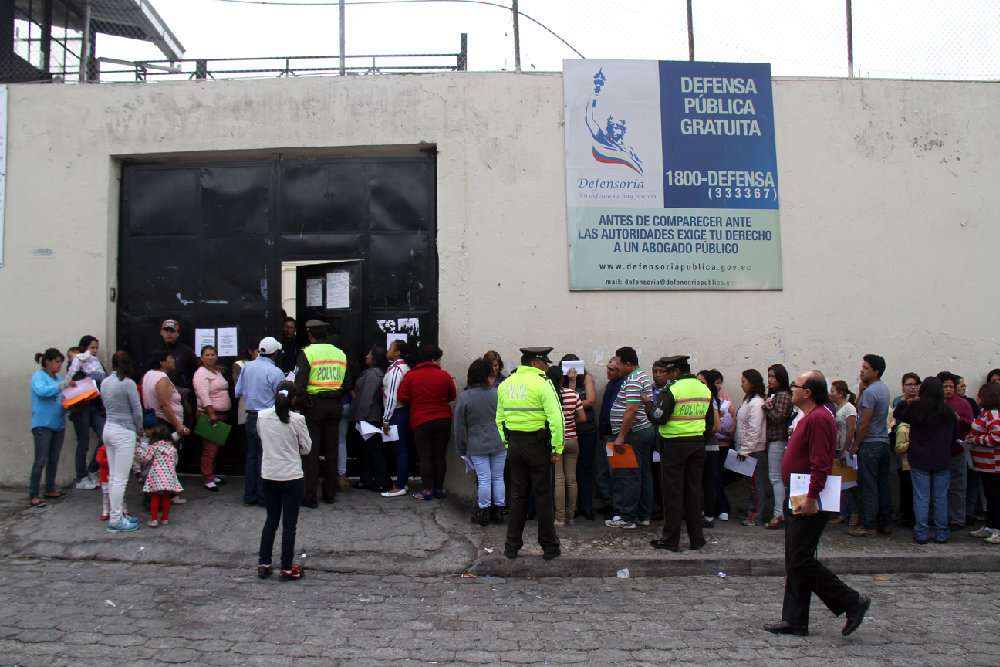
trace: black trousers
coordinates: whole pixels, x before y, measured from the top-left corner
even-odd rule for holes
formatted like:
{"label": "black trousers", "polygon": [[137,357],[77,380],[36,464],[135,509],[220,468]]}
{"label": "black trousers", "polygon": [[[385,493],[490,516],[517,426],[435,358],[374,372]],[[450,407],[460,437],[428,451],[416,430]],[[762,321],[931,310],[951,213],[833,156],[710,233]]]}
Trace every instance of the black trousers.
{"label": "black trousers", "polygon": [[821,512],[811,516],[795,515],[786,510],[785,553],[786,580],[782,614],[782,619],[792,625],[808,628],[811,597],[814,592],[831,612],[838,616],[855,606],[859,600],[859,593],[845,584],[816,558],[818,543],[829,518],[829,513]]}
{"label": "black trousers", "polygon": [[443,491],[446,468],[446,456],[447,446],[451,433],[451,419],[439,419],[421,425],[413,430],[413,437],[419,461],[419,468],[422,480],[422,487],[424,492]]}
{"label": "black trousers", "polygon": [[984,494],[986,499],[986,526],[995,529],[1000,529],[1000,473],[984,473],[980,476]]}
{"label": "black trousers", "polygon": [[509,431],[508,461],[510,468],[510,484],[508,491],[509,514],[506,541],[507,546],[519,549],[523,546],[523,532],[528,510],[529,495],[533,496],[535,503],[539,543],[545,552],[558,551],[559,542],[555,532],[553,490],[551,482],[551,437],[546,429],[528,433]]}
{"label": "black trousers", "polygon": [[593,510],[593,504],[595,469],[595,454],[597,446],[597,434],[595,429],[582,430],[578,428],[579,455],[576,470],[578,490],[577,501],[577,508],[581,513],[590,514]]}
{"label": "black trousers", "polygon": [[[368,486],[382,490],[388,490],[391,485],[385,458],[384,444],[381,432],[371,436],[363,442],[364,455],[361,482]],[[369,425],[381,428],[381,424],[367,422]]]}
{"label": "black trousers", "polygon": [[702,506],[703,500],[702,479],[705,460],[704,441],[700,439],[690,441],[674,440],[661,440],[661,467],[663,499],[664,524],[662,538],[669,547],[678,547],[682,520],[686,524],[691,548],[701,548],[705,543],[702,521]]}
{"label": "black trousers", "polygon": [[285,481],[262,480],[267,515],[262,532],[259,553],[259,564],[271,565],[273,545],[277,528],[280,522],[282,526],[281,569],[288,570],[292,567],[298,516],[303,495],[303,478]]}
{"label": "black trousers", "polygon": [[342,409],[338,391],[336,396],[325,397],[321,394],[309,397],[304,411],[312,445],[310,453],[302,457],[304,477],[304,502],[315,502],[317,498],[317,489],[320,472],[319,456],[325,457],[322,469],[323,478],[322,495],[325,500],[331,500],[335,497],[337,488],[337,471],[339,444],[339,425]]}
{"label": "black trousers", "polygon": [[721,475],[719,463],[720,451],[706,451],[705,456],[702,481],[704,502],[703,507],[705,516],[714,518],[718,516],[719,510]]}

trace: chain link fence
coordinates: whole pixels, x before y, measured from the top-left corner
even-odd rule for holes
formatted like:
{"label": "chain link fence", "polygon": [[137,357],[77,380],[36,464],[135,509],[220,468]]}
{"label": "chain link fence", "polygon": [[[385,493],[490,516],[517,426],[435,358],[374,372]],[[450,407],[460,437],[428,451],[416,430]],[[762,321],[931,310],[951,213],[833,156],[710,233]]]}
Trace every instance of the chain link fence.
{"label": "chain link fence", "polygon": [[[441,71],[445,70],[510,71],[559,71],[565,58],[615,58],[669,60],[695,59],[705,61],[770,62],[774,76],[1000,80],[1000,0],[753,0],[348,0],[344,0],[345,54],[340,58],[340,6],[332,0],[170,0],[0,0],[0,81],[133,81]],[[516,30],[512,8],[519,10]],[[193,47],[186,50],[178,34]]]}

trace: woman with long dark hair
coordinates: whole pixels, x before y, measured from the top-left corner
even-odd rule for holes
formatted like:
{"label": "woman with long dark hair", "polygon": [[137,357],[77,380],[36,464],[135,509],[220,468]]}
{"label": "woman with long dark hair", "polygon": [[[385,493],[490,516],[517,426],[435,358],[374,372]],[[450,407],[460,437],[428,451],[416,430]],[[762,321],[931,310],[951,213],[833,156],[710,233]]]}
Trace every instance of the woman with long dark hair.
{"label": "woman with long dark hair", "polygon": [[260,411],[257,418],[257,429],[262,448],[261,476],[267,516],[261,535],[257,573],[261,579],[271,576],[273,544],[278,525],[282,525],[281,567],[280,574],[282,580],[297,580],[303,577],[302,568],[293,562],[298,515],[304,492],[304,479],[301,457],[310,453],[312,444],[304,416],[291,410],[297,394],[293,383],[285,381],[277,386],[274,406]]}
{"label": "woman with long dark hair", "polygon": [[895,412],[896,420],[910,424],[908,455],[911,472],[915,521],[913,532],[914,542],[925,545],[928,540],[928,524],[930,505],[934,505],[935,542],[940,543],[948,542],[950,534],[948,519],[948,497],[950,482],[950,467],[952,446],[959,437],[959,425],[955,412],[946,404],[943,383],[936,376],[923,379],[917,401],[900,403]]}
{"label": "woman with long dark hair", "polygon": [[742,460],[752,456],[757,462],[751,482],[751,506],[742,525],[751,526],[758,524],[763,504],[767,480],[766,453],[767,449],[765,415],[763,409],[765,390],[763,376],[755,369],[744,370],[741,376],[741,387],[744,393],[744,398],[737,412],[737,422],[735,436],[735,446],[738,457]]}
{"label": "woman with long dark hair", "polygon": [[61,403],[62,378],[58,375],[65,358],[57,348],[49,348],[43,353],[36,353],[34,358],[41,368],[35,371],[31,379],[31,427],[34,444],[34,458],[29,481],[29,494],[31,507],[43,507],[47,504],[40,494],[40,482],[43,469],[45,470],[45,498],[57,498],[63,495],[56,486],[56,477],[58,461],[65,435],[65,412]]}
{"label": "woman with long dark hair", "polygon": [[[76,466],[76,488],[87,490],[99,487],[96,453],[88,460],[88,453],[90,445],[90,432],[94,431],[100,446],[105,424],[105,415],[99,395],[92,398],[73,405],[69,412],[69,418],[73,425],[77,441],[75,462]],[[64,383],[88,379],[94,382],[95,388],[99,388],[107,374],[98,356],[100,341],[92,335],[83,335],[78,344],[79,353],[74,356],[67,371]]]}
{"label": "woman with long dark hair", "polygon": [[108,529],[115,532],[133,530],[138,527],[138,519],[125,515],[123,501],[139,435],[143,432],[143,413],[136,384],[132,377],[135,372],[131,356],[126,351],[117,351],[113,357],[112,364],[113,373],[101,383],[101,397],[106,414],[106,421],[103,436],[108,462],[110,507]]}
{"label": "woman with long dark hair", "polygon": [[380,431],[363,439],[363,473],[355,488],[362,488],[381,493],[388,491],[391,485],[387,469],[383,447],[383,378],[387,364],[386,348],[376,345],[369,350],[364,359],[365,369],[355,383],[352,413],[355,428],[360,429],[362,422]]}
{"label": "woman with long dark hair", "polygon": [[793,408],[791,397],[788,372],[782,364],[774,364],[768,367],[767,378],[768,396],[763,405],[766,423],[767,457],[768,477],[772,491],[773,503],[772,517],[764,526],[769,529],[778,529],[784,520],[785,487],[781,472],[782,462],[788,439],[788,424]]}

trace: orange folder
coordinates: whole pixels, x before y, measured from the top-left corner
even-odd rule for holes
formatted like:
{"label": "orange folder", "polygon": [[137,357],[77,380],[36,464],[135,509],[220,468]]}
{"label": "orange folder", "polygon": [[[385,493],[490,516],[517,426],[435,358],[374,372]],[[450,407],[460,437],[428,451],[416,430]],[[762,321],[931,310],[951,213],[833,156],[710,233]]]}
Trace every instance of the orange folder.
{"label": "orange folder", "polygon": [[623,453],[616,452],[614,446],[614,441],[606,443],[606,448],[609,466],[613,469],[635,469],[640,467],[634,450],[631,445],[626,443],[622,445]]}

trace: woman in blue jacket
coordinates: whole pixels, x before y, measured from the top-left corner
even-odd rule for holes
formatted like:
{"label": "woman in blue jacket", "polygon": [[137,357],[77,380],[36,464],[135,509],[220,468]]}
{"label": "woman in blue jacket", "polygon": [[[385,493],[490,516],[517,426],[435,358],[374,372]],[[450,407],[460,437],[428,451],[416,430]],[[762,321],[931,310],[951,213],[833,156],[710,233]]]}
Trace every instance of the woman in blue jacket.
{"label": "woman in blue jacket", "polygon": [[[30,503],[34,507],[44,507],[46,503],[45,498],[57,498],[63,495],[56,487],[56,471],[65,433],[65,412],[62,406],[61,397],[62,380],[58,375],[65,358],[58,349],[49,348],[43,353],[35,354],[35,361],[41,365],[41,369],[34,372],[31,381],[31,393],[32,415],[31,425],[34,442],[34,461],[31,472],[29,486]],[[46,473],[46,480],[44,499],[39,493],[40,479],[43,468]]]}

